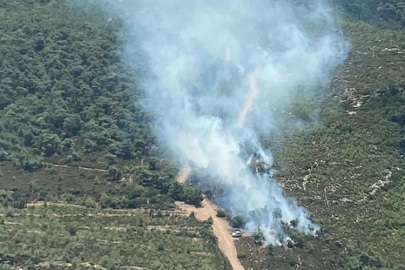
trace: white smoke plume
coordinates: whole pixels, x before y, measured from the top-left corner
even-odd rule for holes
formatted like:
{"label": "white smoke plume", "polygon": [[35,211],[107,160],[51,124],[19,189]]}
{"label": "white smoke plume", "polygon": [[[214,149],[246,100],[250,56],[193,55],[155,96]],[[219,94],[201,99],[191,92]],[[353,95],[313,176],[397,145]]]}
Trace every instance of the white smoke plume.
{"label": "white smoke plume", "polygon": [[262,149],[258,136],[277,128],[276,110],[288,109],[292,94],[301,89],[314,89],[327,86],[332,70],[344,60],[347,45],[334,19],[331,8],[323,1],[303,1],[299,4],[289,1],[267,0],[196,0],[192,1],[178,0],[123,0],[114,2],[122,18],[128,22],[136,36],[136,41],[124,43],[128,54],[137,47],[147,54],[149,67],[153,75],[144,86],[145,96],[144,104],[155,117],[155,130],[160,139],[165,141],[182,162],[191,161],[195,166],[207,169],[212,177],[206,179],[226,190],[216,202],[231,211],[233,215],[241,215],[247,220],[246,229],[255,230],[260,227],[267,241],[274,244],[280,244],[280,235],[287,239],[280,222],[298,221],[297,230],[304,233],[313,233],[317,226],[311,223],[305,210],[293,200],[283,196],[282,188],[269,174],[252,172],[247,165],[252,159],[243,158],[244,147],[249,144],[268,169],[273,161],[269,150]]}

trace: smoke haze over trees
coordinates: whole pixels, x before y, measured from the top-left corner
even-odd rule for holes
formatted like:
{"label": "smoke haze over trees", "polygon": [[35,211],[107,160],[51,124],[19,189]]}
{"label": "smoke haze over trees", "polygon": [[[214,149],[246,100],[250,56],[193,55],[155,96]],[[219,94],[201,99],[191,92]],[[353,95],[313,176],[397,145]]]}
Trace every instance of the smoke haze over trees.
{"label": "smoke haze over trees", "polygon": [[[227,164],[215,168],[216,162],[209,164],[206,170],[197,167],[213,157],[220,160],[224,156],[205,153],[210,149],[202,148],[203,155],[190,156],[187,132],[190,125],[183,125],[196,117],[207,118],[206,126],[191,125],[194,138],[204,142],[212,138],[206,128],[212,119],[219,119],[222,125],[214,126],[226,144],[232,142],[240,157],[231,152],[232,161],[251,161],[249,169],[269,174],[269,168],[259,157],[271,157],[276,180],[284,185],[283,191],[311,213],[311,219],[324,229],[320,239],[293,231],[297,220],[281,226],[290,237],[285,247],[261,247],[253,241],[261,236],[261,232],[237,240],[238,257],[244,266],[256,269],[360,269],[404,269],[404,178],[404,71],[405,36],[403,30],[403,1],[392,0],[382,1],[334,1],[344,17],[343,32],[350,41],[352,49],[347,60],[328,78],[329,71],[345,57],[341,52],[322,50],[322,46],[339,50],[335,40],[343,35],[339,25],[323,15],[308,18],[308,9],[329,15],[328,10],[305,5],[305,1],[278,1],[280,22],[291,22],[292,29],[304,19],[311,24],[299,24],[297,36],[284,35],[282,28],[271,33],[283,39],[258,39],[259,33],[247,30],[260,19],[253,14],[265,14],[267,9],[254,6],[238,10],[246,1],[235,1],[234,12],[219,26],[227,7],[222,1],[216,1],[208,11],[216,15],[197,31],[191,31],[205,15],[191,19],[191,12],[174,23],[162,11],[152,9],[153,1],[137,1],[139,6],[128,5],[119,17],[110,7],[120,1],[111,1],[108,12],[95,1],[33,0],[0,1],[0,176],[0,268],[44,267],[90,269],[94,263],[108,269],[118,269],[129,266],[153,269],[227,269],[228,265],[212,232],[212,224],[174,213],[174,199],[197,205],[203,200],[201,191],[192,186],[176,183],[175,177],[180,167],[188,161],[193,170],[190,180],[221,204],[234,206],[239,204],[222,199],[238,194],[239,190],[224,196],[223,179],[213,172],[230,170]],[[161,76],[177,74],[185,69],[187,77],[176,77],[189,91],[174,103],[170,95],[162,95]],[[166,41],[174,55],[163,55],[160,47],[146,54],[142,41],[150,41],[149,33],[158,39],[153,48]],[[266,64],[279,64],[272,74],[279,74],[281,79],[275,82],[263,75]],[[198,2],[176,6],[168,14],[183,14],[193,10]],[[235,226],[242,226],[246,220],[236,208],[234,218],[220,212]],[[251,90],[249,76],[257,64],[263,68],[256,76],[257,92]],[[255,104],[242,122],[240,110],[248,99]],[[264,17],[258,30],[275,28],[272,20]],[[234,46],[245,37],[251,40],[249,46]],[[148,19],[153,22],[145,28],[133,28]],[[276,208],[265,215],[280,217],[280,209]],[[303,62],[288,61],[288,51]],[[193,112],[188,118],[177,116],[178,112]],[[154,89],[151,102],[146,99],[148,89]],[[168,127],[160,125],[168,117],[173,125]],[[232,18],[243,17],[243,23],[234,24]],[[186,60],[197,51],[197,56],[191,64]],[[327,41],[332,33],[331,42],[309,42],[314,39]],[[205,34],[210,27],[215,27],[212,36]],[[168,61],[156,64],[158,56]],[[282,76],[300,71],[300,76]],[[269,83],[278,84],[279,88],[264,86]],[[33,200],[38,202],[35,209],[30,206]],[[167,99],[172,106],[162,106]],[[259,156],[260,144],[265,150]],[[212,150],[221,144],[212,143]],[[231,35],[221,35],[230,29]]]}
{"label": "smoke haze over trees", "polygon": [[[248,159],[241,158],[243,144],[251,144],[268,170],[272,165],[271,153],[261,148],[259,136],[277,130],[281,120],[277,114],[288,108],[293,95],[300,91],[301,95],[311,94],[311,90],[327,87],[332,70],[345,59],[348,47],[328,5],[320,1],[307,5],[295,5],[289,2],[273,1],[259,1],[254,3],[238,0],[229,5],[227,1],[184,2],[150,1],[123,1],[121,6],[117,4],[118,16],[128,23],[136,36],[132,41],[125,37],[124,48],[128,54],[129,64],[137,64],[131,62],[131,53],[139,49],[147,55],[151,78],[144,83],[145,98],[144,105],[154,117],[155,130],[159,139],[169,146],[182,162],[192,162],[195,166],[204,168],[211,174],[210,178],[200,178],[201,182],[215,181],[211,184],[222,186],[223,193],[215,201],[236,215],[243,215],[247,220],[246,227],[251,230],[263,225],[265,238],[272,243],[278,243],[279,235],[283,233],[279,220],[286,222],[298,219],[298,230],[306,233],[313,232],[317,225],[311,225],[306,212],[292,200],[284,198],[281,188],[268,174],[250,172],[247,168]],[[272,216],[275,209],[281,210],[281,216]],[[275,230],[275,235],[270,234],[270,230]]]}

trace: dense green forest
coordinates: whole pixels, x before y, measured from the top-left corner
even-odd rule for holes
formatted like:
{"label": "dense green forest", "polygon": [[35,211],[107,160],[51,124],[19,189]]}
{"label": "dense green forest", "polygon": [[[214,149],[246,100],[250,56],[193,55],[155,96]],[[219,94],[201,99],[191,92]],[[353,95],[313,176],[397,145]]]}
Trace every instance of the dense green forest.
{"label": "dense green forest", "polygon": [[[0,264],[21,265],[32,265],[48,261],[59,261],[63,263],[73,263],[74,256],[61,257],[64,251],[63,241],[74,249],[79,245],[89,247],[97,236],[91,236],[89,240],[57,235],[57,230],[79,221],[60,219],[60,227],[47,226],[56,220],[44,214],[42,226],[32,215],[27,215],[16,208],[30,201],[62,201],[87,207],[96,214],[103,209],[141,208],[159,211],[174,209],[174,200],[184,201],[198,206],[202,200],[202,192],[189,186],[180,185],[174,180],[179,166],[167,159],[167,151],[159,147],[149,125],[149,116],[137,102],[140,92],[137,88],[137,80],[145,71],[141,61],[136,69],[125,66],[120,62],[121,54],[118,39],[123,24],[116,20],[111,21],[96,7],[80,3],[75,5],[66,1],[0,1],[1,58],[0,63],[0,202],[2,206],[0,258]],[[223,256],[210,241],[214,241],[208,226],[199,248],[193,250],[191,241],[189,252],[181,255],[188,257],[183,260],[165,256],[163,263],[149,261],[158,256],[150,250],[144,254],[133,254],[143,258],[146,262],[134,265],[162,269],[216,269],[225,263]],[[86,255],[74,263],[79,265],[88,261],[112,268],[131,264],[131,260],[118,255],[111,257],[107,246],[92,254],[91,258]],[[160,254],[160,246],[166,246],[163,239],[172,239],[183,247],[196,236],[184,233],[171,235],[169,230],[130,240],[161,239],[154,242]],[[19,229],[10,231],[7,224],[19,223],[23,228],[32,222],[43,227],[44,236],[36,238],[36,228],[30,232]],[[199,262],[200,256],[189,257],[190,252],[209,252],[207,259]],[[191,226],[205,226],[192,219],[184,218],[182,222]],[[136,250],[142,247],[127,246],[117,248],[129,256],[128,250]],[[103,241],[109,242],[115,236],[105,231]],[[27,216],[24,222],[12,220],[15,212],[18,217]],[[53,245],[44,235],[56,233]],[[127,231],[128,224],[137,221],[130,218],[122,225]],[[178,246],[170,245],[172,249],[166,250],[167,254],[175,253]],[[94,221],[94,226],[101,226],[98,221]]]}
{"label": "dense green forest", "polygon": [[[12,163],[15,168],[34,173],[19,176],[7,175],[9,163],[4,163],[6,167],[3,171],[4,177],[15,177],[14,181],[6,181],[5,185],[11,188],[27,187],[29,180],[37,180],[37,185],[42,187],[38,200],[48,196],[57,196],[67,191],[85,193],[95,196],[103,190],[99,183],[129,179],[132,174],[138,179],[137,183],[145,187],[136,198],[122,194],[128,200],[137,199],[136,205],[150,197],[156,200],[168,200],[169,195],[176,199],[198,204],[202,199],[200,191],[178,185],[174,180],[175,166],[163,161],[164,157],[156,144],[156,140],[150,128],[148,115],[137,103],[138,96],[137,79],[144,73],[141,62],[137,70],[121,65],[118,38],[122,24],[117,21],[109,22],[102,12],[82,5],[73,7],[63,1],[3,1],[1,12],[2,21],[0,28],[2,35],[1,49],[0,90],[0,160]],[[80,166],[94,168],[84,173],[76,174],[77,181],[62,181],[63,175],[56,173],[57,166]],[[52,187],[50,183],[59,181],[61,185]],[[132,203],[118,202],[125,207]]]}
{"label": "dense green forest", "polygon": [[334,2],[344,15],[353,20],[362,20],[380,27],[389,28],[394,28],[399,29],[405,27],[405,4],[403,0],[371,0],[367,1],[361,0],[336,0]]}
{"label": "dense green forest", "polygon": [[[109,18],[95,6],[62,0],[0,0],[0,175],[0,269],[18,268],[87,269],[94,267],[113,269],[136,267],[144,269],[231,269],[219,249],[209,221],[202,222],[175,211],[174,200],[199,205],[203,198],[201,190],[174,181],[180,165],[170,158],[170,152],[158,143],[150,127],[151,118],[138,102],[143,93],[138,84],[147,73],[146,60],[140,55],[134,56],[137,64],[130,67],[123,64],[119,38],[126,27],[121,21]],[[285,247],[262,246],[255,243],[253,238],[243,238],[237,242],[238,256],[244,266],[256,269],[405,269],[405,243],[405,180],[403,156],[405,152],[405,71],[405,2],[398,0],[351,1],[337,0],[338,9],[345,17],[344,32],[351,41],[352,49],[346,63],[335,72],[331,89],[323,100],[296,104],[289,111],[306,122],[312,112],[306,108],[320,107],[320,123],[294,135],[283,134],[275,141],[263,137],[263,144],[272,148],[280,168],[276,177],[285,185],[286,193],[294,197],[313,214],[313,220],[324,228],[326,236],[320,239],[292,233],[292,241]],[[45,205],[33,207],[29,202],[45,201]],[[61,201],[70,205],[60,205]]]}

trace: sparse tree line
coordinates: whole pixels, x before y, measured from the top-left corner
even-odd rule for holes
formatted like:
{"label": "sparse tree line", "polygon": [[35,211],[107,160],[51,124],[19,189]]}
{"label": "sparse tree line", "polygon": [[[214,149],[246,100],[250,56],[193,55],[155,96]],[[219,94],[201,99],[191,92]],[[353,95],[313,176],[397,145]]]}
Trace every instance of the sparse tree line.
{"label": "sparse tree line", "polygon": [[[127,266],[140,267],[151,269],[230,269],[228,263],[216,245],[216,238],[212,233],[210,226],[207,222],[201,222],[193,218],[152,211],[148,213],[138,212],[130,217],[125,213],[117,213],[112,217],[108,217],[108,212],[105,212],[106,217],[90,218],[86,215],[104,214],[102,212],[86,208],[54,206],[51,205],[21,210],[0,206],[0,237],[2,244],[0,248],[0,264],[3,269],[45,267],[46,263],[53,265],[54,269],[89,269],[88,264],[97,264],[108,269],[127,269]],[[209,254],[202,257],[198,254]]]}

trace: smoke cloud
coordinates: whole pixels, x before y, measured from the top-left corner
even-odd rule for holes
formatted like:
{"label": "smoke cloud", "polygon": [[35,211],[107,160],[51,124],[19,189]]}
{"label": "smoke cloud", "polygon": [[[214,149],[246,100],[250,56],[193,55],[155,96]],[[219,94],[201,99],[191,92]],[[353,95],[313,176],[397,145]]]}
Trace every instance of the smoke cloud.
{"label": "smoke cloud", "polygon": [[[260,227],[267,241],[275,245],[289,238],[284,234],[281,222],[298,221],[297,231],[313,234],[317,227],[308,219],[308,213],[292,199],[284,197],[282,188],[268,172],[273,162],[270,150],[261,148],[259,136],[276,129],[279,121],[275,112],[288,108],[292,101],[293,94],[304,89],[320,89],[328,85],[331,73],[336,66],[343,62],[348,47],[335,21],[331,8],[321,1],[307,1],[298,5],[292,1],[260,0],[255,1],[243,0],[197,0],[193,1],[175,0],[113,1],[120,15],[130,26],[136,37],[136,41],[124,43],[128,56],[135,50],[139,49],[146,53],[152,75],[144,85],[145,96],[144,105],[155,117],[154,125],[156,133],[184,163],[188,162],[209,172],[210,177],[199,179],[221,187],[224,192],[215,200],[219,205],[230,210],[233,215],[242,215],[247,222],[246,229],[255,230]],[[248,166],[253,162],[260,163],[265,170],[251,171]]]}

